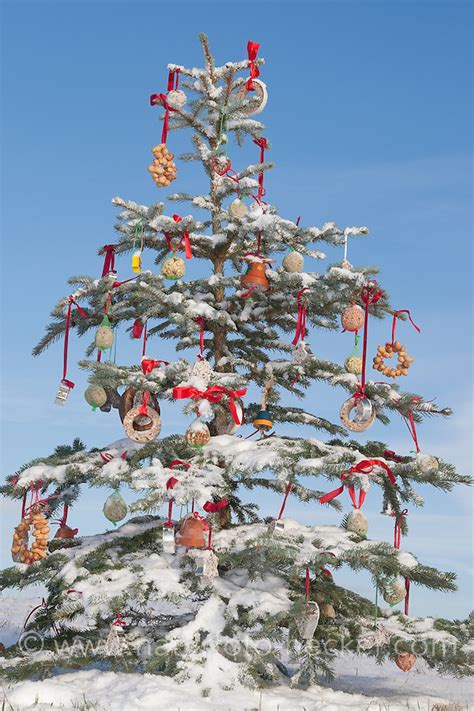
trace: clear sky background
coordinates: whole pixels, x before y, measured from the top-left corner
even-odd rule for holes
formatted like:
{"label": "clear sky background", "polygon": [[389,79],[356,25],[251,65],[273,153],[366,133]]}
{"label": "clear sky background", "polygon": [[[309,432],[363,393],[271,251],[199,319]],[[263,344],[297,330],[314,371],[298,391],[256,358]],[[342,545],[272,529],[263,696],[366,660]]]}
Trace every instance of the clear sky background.
{"label": "clear sky background", "polygon": [[[165,90],[168,61],[195,67],[201,63],[198,31],[207,32],[218,63],[245,58],[247,40],[259,41],[266,63],[261,72],[271,97],[262,117],[276,167],[266,178],[268,198],[284,216],[319,226],[332,219],[341,226],[368,225],[371,234],[350,244],[349,259],[355,264],[378,264],[395,308],[410,308],[422,334],[402,324],[400,335],[415,358],[407,387],[454,410],[454,417],[429,419],[418,429],[422,448],[455,463],[464,474],[472,470],[472,360],[471,143],[472,21],[470,2],[354,2],[195,2],[3,2],[3,162],[2,471],[5,476],[30,458],[49,454],[56,445],[80,436],[88,447],[104,445],[123,436],[118,414],[92,413],[81,396],[87,379],[74,365],[87,346],[72,335],[70,375],[77,385],[64,409],[52,404],[61,373],[62,343],[55,344],[37,360],[30,356],[56,300],[69,292],[65,279],[72,274],[100,275],[99,246],[114,240],[112,196],[118,195],[147,204],[163,199],[168,191],[157,191],[146,169],[161,132],[157,110],[149,107],[149,93]],[[472,608],[472,562],[471,491],[461,487],[450,496],[424,488],[425,506],[409,513],[410,534],[403,544],[425,563],[458,573],[460,590],[452,595],[413,589],[411,611],[419,615],[465,616]],[[107,528],[101,509],[108,492],[86,491],[71,513],[71,521],[84,535]],[[341,362],[352,347],[348,334],[312,332],[309,339],[315,354]],[[336,421],[343,392],[318,383],[308,393],[310,410]],[[413,446],[403,423],[395,418],[388,428],[377,423],[367,434],[405,455]],[[393,521],[378,514],[382,505],[374,488],[367,500],[371,537],[391,541]],[[286,513],[306,523],[339,523],[339,515],[315,506],[298,504],[290,498]],[[178,164],[178,179],[169,190],[204,191],[205,178],[194,165]],[[10,536],[19,515],[18,504],[4,502],[3,565],[9,564]],[[367,576],[342,570],[335,579],[371,597],[373,593]],[[164,434],[185,430],[180,408],[163,403]],[[118,337],[118,362],[137,362],[139,348],[122,333]],[[231,147],[231,158],[237,169],[257,159],[255,146],[249,144],[241,151]],[[388,337],[390,322],[371,325],[371,347]],[[279,498],[266,494],[257,498],[266,514],[278,513]],[[169,137],[173,150],[188,150],[190,135],[184,132]],[[318,270],[341,258],[341,250],[328,249],[326,262],[306,266]],[[154,358],[174,357],[168,343],[154,343]],[[119,262],[121,278],[131,276],[128,256]],[[194,263],[188,275],[197,274],[203,264]]]}

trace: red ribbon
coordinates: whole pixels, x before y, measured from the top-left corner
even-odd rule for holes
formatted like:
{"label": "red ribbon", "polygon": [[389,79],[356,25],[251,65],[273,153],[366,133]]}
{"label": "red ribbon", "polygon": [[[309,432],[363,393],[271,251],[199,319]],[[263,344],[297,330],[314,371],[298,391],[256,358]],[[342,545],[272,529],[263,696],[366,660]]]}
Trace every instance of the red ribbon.
{"label": "red ribbon", "polygon": [[[100,456],[104,462],[110,462],[114,457],[112,454],[99,452]],[[126,459],[127,451],[125,451],[120,455],[121,459],[125,460]]]}
{"label": "red ribbon", "polygon": [[[345,486],[344,481],[353,473],[358,473],[371,474],[376,465],[384,469],[392,485],[395,485],[395,478],[389,467],[383,462],[379,460],[361,460],[347,472],[341,475],[341,479],[342,485],[336,489],[320,497],[319,502],[322,504],[329,502],[341,494],[344,490]],[[359,491],[359,498],[357,502],[354,488],[351,484],[346,486],[355,510],[361,508],[366,496],[366,492],[362,490]]]}
{"label": "red ribbon", "polygon": [[72,296],[69,296],[66,320],[64,340],[63,363],[63,371],[62,382],[70,388],[74,388],[74,383],[67,379],[67,370],[68,350],[69,334],[71,322],[71,313],[73,305],[76,307],[80,314],[86,318],[90,317],[77,303]]}
{"label": "red ribbon", "polygon": [[139,339],[141,338],[144,327],[144,326],[143,322],[139,319],[135,319],[133,326],[132,333],[132,337],[135,339]]}
{"label": "red ribbon", "polygon": [[160,364],[169,365],[169,362],[162,360],[157,360],[142,358],[141,365],[142,370],[143,374],[148,374],[152,372],[154,368],[158,367]]}
{"label": "red ribbon", "polygon": [[121,617],[120,612],[117,612],[115,621],[113,623],[114,626],[126,626],[126,622],[121,619]]}
{"label": "red ribbon", "polygon": [[286,487],[284,499],[278,516],[278,520],[282,519],[283,514],[289,494],[292,488],[292,484],[293,483],[289,482]]}
{"label": "red ribbon", "polygon": [[310,594],[310,576],[309,567],[306,567],[305,580],[305,591],[306,601],[308,602]]}
{"label": "red ribbon", "polygon": [[[259,162],[262,163],[264,162],[265,149],[269,146],[266,138],[262,137],[261,138],[253,140],[254,144],[260,147],[260,157]],[[259,191],[258,189],[257,199],[260,199],[264,194],[264,189],[263,185],[264,181],[264,172],[265,171],[261,170],[258,175]]]}
{"label": "red ribbon", "polygon": [[294,338],[292,342],[293,345],[297,345],[298,341],[300,340],[304,342],[306,334],[306,319],[307,311],[306,307],[302,301],[302,294],[309,288],[304,288],[297,293],[297,302],[298,306],[297,319],[296,333]]}
{"label": "red ribbon", "polygon": [[199,339],[200,353],[200,357],[203,358],[204,346],[204,336],[205,320],[203,316],[200,316],[194,319],[196,323],[200,326],[200,335]]}
{"label": "red ribbon", "polygon": [[168,80],[167,91],[169,92],[173,90],[177,90],[178,89],[180,69],[174,69],[176,70],[171,70],[169,71]]}
{"label": "red ribbon", "polygon": [[224,394],[228,395],[228,404],[235,424],[240,425],[241,424],[234,401],[235,398],[242,397],[246,394],[247,388],[234,391],[229,390],[223,387],[215,385],[210,387],[205,391],[200,391],[192,386],[174,387],[172,393],[174,399],[180,399],[191,398],[194,400],[205,399],[212,403],[218,403],[222,401]]}
{"label": "red ribbon", "polygon": [[[184,246],[185,254],[186,259],[192,259],[192,253],[189,234],[189,230],[185,229],[177,247],[174,247],[169,233],[165,232],[163,233],[166,239],[169,249],[175,254],[181,247],[184,242]],[[179,215],[175,214],[173,215],[173,219],[177,224],[183,220]]]}
{"label": "red ribbon", "polygon": [[358,392],[353,396],[358,397],[365,397],[366,376],[367,344],[368,332],[369,305],[378,302],[383,295],[382,291],[377,288],[375,280],[369,280],[368,284],[364,286],[361,292],[361,299],[365,305],[364,326],[363,348],[362,361],[362,366],[361,383]]}
{"label": "red ribbon", "polygon": [[246,83],[247,92],[254,90],[253,79],[258,77],[260,74],[258,67],[255,63],[260,45],[259,43],[248,41],[247,45],[247,49],[249,62],[250,76]]}
{"label": "red ribbon", "polygon": [[169,119],[170,111],[178,111],[178,109],[169,106],[166,95],[161,93],[159,94],[154,94],[150,96],[150,106],[158,105],[162,105],[165,109],[165,116],[163,124],[162,135],[161,140],[162,144],[166,144],[167,137],[169,126]]}
{"label": "red ribbon", "polygon": [[179,459],[176,459],[171,462],[167,467],[171,469],[177,466],[183,466],[187,470],[191,467],[190,463],[184,461]]}
{"label": "red ribbon", "polygon": [[173,489],[176,484],[178,483],[178,479],[174,477],[171,477],[167,480],[166,485],[167,490],[172,489]]}
{"label": "red ribbon", "polygon": [[402,461],[402,457],[398,456],[394,451],[386,449],[383,453],[383,458],[391,460],[396,462],[400,462]]}
{"label": "red ribbon", "polygon": [[414,322],[411,317],[410,311],[406,309],[401,310],[395,310],[393,314],[392,331],[392,338],[391,343],[394,344],[395,338],[395,334],[398,314],[407,313],[410,321],[414,328],[420,333],[420,329]]}
{"label": "red ribbon", "polygon": [[404,421],[411,435],[414,442],[416,448],[416,452],[419,453],[420,451],[416,429],[414,418],[411,410],[410,409],[406,417],[402,415]]}
{"label": "red ribbon", "polygon": [[146,391],[143,394],[142,403],[139,409],[139,415],[142,416],[147,416],[147,406],[149,398],[149,393],[150,392]]}
{"label": "red ribbon", "polygon": [[217,512],[221,510],[229,505],[229,501],[226,499],[222,499],[219,501],[214,503],[207,500],[203,506],[203,510],[209,513],[213,513]]}
{"label": "red ribbon", "polygon": [[110,271],[115,271],[115,253],[116,245],[112,244],[108,244],[102,248],[101,253],[105,253],[104,262],[102,272],[102,277],[106,276]]}

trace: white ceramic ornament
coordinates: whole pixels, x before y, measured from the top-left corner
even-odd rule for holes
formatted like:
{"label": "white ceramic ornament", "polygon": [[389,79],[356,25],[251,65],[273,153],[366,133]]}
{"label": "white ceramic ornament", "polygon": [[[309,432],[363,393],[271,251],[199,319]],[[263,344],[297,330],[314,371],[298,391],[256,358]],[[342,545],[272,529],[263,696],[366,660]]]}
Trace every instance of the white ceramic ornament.
{"label": "white ceramic ornament", "polygon": [[421,452],[417,452],[416,459],[417,466],[421,471],[425,473],[438,471],[439,467],[439,463],[437,459],[433,456],[429,454]]}
{"label": "white ceramic ornament", "polygon": [[358,509],[354,509],[349,515],[347,519],[346,528],[349,531],[361,536],[366,534],[368,530],[368,522],[366,517],[364,513]]}
{"label": "white ceramic ornament", "polygon": [[406,590],[405,586],[404,581],[396,579],[392,579],[387,585],[384,590],[383,597],[384,601],[391,606],[396,605],[404,600],[406,596]]}
{"label": "white ceramic ornament", "polygon": [[187,101],[187,97],[184,91],[179,89],[175,90],[168,91],[167,98],[167,102],[171,107],[176,108],[180,108],[185,105]]}
{"label": "white ceramic ornament", "polygon": [[298,251],[292,251],[286,255],[283,260],[282,263],[283,268],[288,272],[293,273],[298,273],[303,271],[304,263],[304,257]]}
{"label": "white ceramic ornament", "polygon": [[319,623],[320,611],[317,601],[308,601],[306,604],[306,608],[304,612],[300,617],[296,619],[296,625],[300,635],[303,640],[311,640],[313,637]]}
{"label": "white ceramic ornament", "polygon": [[202,358],[197,360],[193,366],[192,370],[191,375],[199,378],[206,384],[208,384],[212,378],[213,372],[212,366],[210,364],[206,359]]}

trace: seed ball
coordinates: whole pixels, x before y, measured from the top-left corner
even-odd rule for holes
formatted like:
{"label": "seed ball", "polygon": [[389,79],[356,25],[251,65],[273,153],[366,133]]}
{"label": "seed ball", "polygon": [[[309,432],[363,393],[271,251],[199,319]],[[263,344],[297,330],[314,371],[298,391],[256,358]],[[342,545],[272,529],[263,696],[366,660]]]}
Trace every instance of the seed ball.
{"label": "seed ball", "polygon": [[90,385],[86,390],[84,394],[85,399],[87,403],[93,407],[102,407],[107,401],[107,395],[105,390],[102,386],[96,385]]}
{"label": "seed ball", "polygon": [[366,517],[364,513],[360,510],[356,509],[349,514],[346,525],[347,530],[361,536],[366,534],[368,530],[368,522]]}
{"label": "seed ball", "polygon": [[341,321],[343,329],[350,332],[354,332],[359,330],[362,326],[364,322],[364,312],[362,308],[358,305],[354,304],[346,308],[342,314]]}
{"label": "seed ball", "polygon": [[350,356],[345,360],[344,367],[346,372],[358,375],[362,373],[362,358],[359,356]]}
{"label": "seed ball", "polygon": [[106,350],[112,347],[114,339],[113,331],[111,327],[107,325],[100,325],[96,333],[95,341],[96,347],[102,350]]}
{"label": "seed ball", "polygon": [[288,272],[293,273],[302,272],[304,265],[304,258],[298,251],[292,251],[284,257],[282,264],[283,268]]}

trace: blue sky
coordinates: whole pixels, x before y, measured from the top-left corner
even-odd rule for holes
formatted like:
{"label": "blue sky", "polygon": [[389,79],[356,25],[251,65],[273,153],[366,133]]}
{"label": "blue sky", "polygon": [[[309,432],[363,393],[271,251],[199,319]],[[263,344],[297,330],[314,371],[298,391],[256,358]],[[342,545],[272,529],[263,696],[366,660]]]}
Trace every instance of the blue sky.
{"label": "blue sky", "polygon": [[[151,147],[160,141],[158,113],[149,107],[148,94],[165,89],[167,62],[196,65],[201,62],[197,33],[206,30],[218,63],[244,57],[247,40],[259,41],[266,63],[261,72],[271,95],[263,117],[276,168],[265,177],[269,200],[287,217],[301,216],[302,224],[368,225],[370,236],[351,243],[349,257],[354,264],[378,264],[395,308],[410,308],[422,334],[402,325],[404,341],[416,360],[410,373],[409,388],[456,411],[450,420],[430,419],[420,429],[421,446],[470,472],[472,460],[471,377],[472,373],[471,130],[471,10],[468,2],[175,3],[115,2],[4,2],[3,7],[3,254],[2,471],[6,474],[34,456],[47,455],[56,445],[79,436],[90,446],[101,446],[123,435],[117,415],[92,414],[81,397],[86,378],[73,366],[86,345],[72,338],[71,359],[76,389],[64,410],[51,404],[61,373],[62,345],[54,345],[38,360],[30,356],[56,300],[68,292],[66,278],[73,274],[99,274],[98,246],[113,240],[114,210],[109,202],[115,194],[149,204],[162,198],[146,171]],[[470,493],[463,489],[448,495],[427,490],[425,508],[410,512],[411,530],[405,545],[429,565],[457,571],[461,590],[453,595],[413,590],[413,613],[464,616],[472,607],[472,539]],[[96,493],[85,492],[74,512],[73,523],[85,534],[105,528]],[[350,350],[349,336],[314,332],[309,337],[314,352],[340,362]],[[336,420],[342,394],[318,383],[309,395],[315,413]],[[402,422],[394,421],[388,429],[378,424],[368,433],[403,454],[412,448]],[[336,515],[289,501],[288,514],[304,522],[338,523]],[[378,515],[380,501],[369,495],[370,534],[390,541],[392,522]],[[173,188],[198,192],[204,177],[193,167],[182,165]],[[164,434],[184,429],[180,409],[165,405]],[[118,360],[127,364],[138,358],[137,347],[119,334]],[[6,562],[11,528],[17,521],[17,506],[4,504]],[[369,583],[361,576],[342,572],[337,579],[371,595]],[[254,145],[231,153],[238,167],[256,159]],[[372,346],[386,338],[389,322],[371,327]],[[170,136],[176,152],[189,149],[189,134]],[[154,358],[169,356],[169,344],[155,344]],[[279,504],[265,493],[264,510],[270,514]],[[121,277],[129,276],[128,258],[121,261]],[[340,252],[327,250],[328,262],[341,258]]]}

